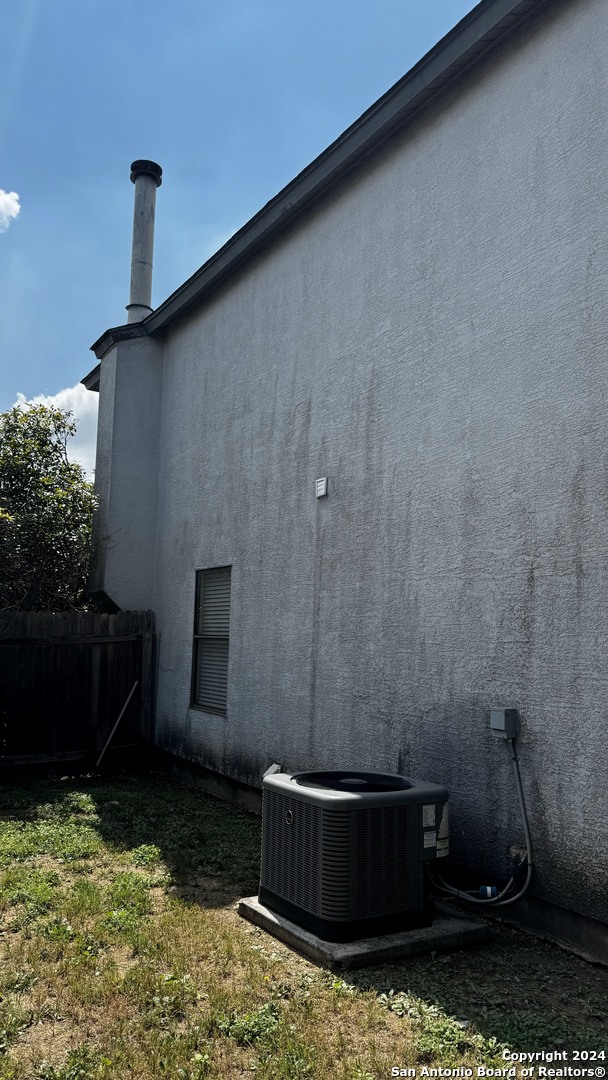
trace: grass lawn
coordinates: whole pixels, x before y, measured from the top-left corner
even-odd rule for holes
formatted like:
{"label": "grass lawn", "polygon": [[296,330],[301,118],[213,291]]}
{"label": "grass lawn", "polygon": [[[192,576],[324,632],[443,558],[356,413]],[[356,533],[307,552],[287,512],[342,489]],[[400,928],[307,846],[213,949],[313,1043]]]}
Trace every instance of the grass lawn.
{"label": "grass lawn", "polygon": [[488,944],[480,949],[423,957],[339,977],[320,969],[237,916],[234,902],[257,891],[260,821],[198,793],[158,780],[81,778],[0,791],[0,1080],[146,1080],[256,1077],[260,1080],[385,1080],[393,1067],[426,1069],[454,1066],[505,1068],[503,1045],[514,1051],[567,1050],[608,1051],[608,972],[513,932],[495,928]]}

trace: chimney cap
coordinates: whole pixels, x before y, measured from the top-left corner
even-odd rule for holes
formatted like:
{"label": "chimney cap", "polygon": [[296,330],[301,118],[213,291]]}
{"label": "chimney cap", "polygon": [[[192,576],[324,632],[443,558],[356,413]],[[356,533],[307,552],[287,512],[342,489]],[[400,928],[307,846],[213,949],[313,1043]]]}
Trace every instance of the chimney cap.
{"label": "chimney cap", "polygon": [[157,187],[161,185],[162,181],[162,168],[155,162],[148,160],[136,160],[131,165],[130,179],[134,183],[139,175],[149,175],[155,179]]}

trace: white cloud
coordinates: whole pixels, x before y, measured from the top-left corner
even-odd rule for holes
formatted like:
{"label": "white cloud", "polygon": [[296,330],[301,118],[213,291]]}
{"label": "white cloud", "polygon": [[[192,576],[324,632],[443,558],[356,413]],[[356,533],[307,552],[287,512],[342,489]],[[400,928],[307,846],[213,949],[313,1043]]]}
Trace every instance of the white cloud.
{"label": "white cloud", "polygon": [[78,462],[85,470],[88,479],[92,480],[94,472],[97,429],[97,422],[99,395],[86,389],[81,383],[77,383],[74,387],[63,389],[53,395],[39,395],[27,400],[24,394],[18,393],[15,405],[20,406],[41,404],[71,411],[78,424],[75,436],[68,442],[68,454],[71,460]]}
{"label": "white cloud", "polygon": [[6,231],[13,220],[16,219],[20,212],[19,196],[15,191],[7,192],[0,188],[0,233]]}

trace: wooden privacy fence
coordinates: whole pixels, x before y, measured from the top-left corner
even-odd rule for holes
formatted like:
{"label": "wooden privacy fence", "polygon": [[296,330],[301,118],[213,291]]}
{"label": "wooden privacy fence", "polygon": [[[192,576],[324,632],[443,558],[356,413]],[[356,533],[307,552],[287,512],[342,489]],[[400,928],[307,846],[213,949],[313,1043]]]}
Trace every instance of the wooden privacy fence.
{"label": "wooden privacy fence", "polygon": [[89,613],[4,612],[0,614],[0,765],[8,766],[97,759],[136,681],[138,684],[112,741],[111,748],[127,750],[148,743],[151,737],[153,681],[154,617],[151,611],[123,611],[113,615]]}

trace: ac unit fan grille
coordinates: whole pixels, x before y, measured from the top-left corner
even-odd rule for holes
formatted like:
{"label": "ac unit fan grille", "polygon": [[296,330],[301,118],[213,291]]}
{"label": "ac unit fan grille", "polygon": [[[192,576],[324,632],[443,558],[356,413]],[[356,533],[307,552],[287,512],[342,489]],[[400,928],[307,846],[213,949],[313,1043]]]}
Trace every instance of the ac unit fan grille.
{"label": "ac unit fan grille", "polygon": [[410,781],[397,775],[383,774],[375,772],[353,771],[334,771],[328,770],[295,774],[293,778],[298,785],[314,789],[339,791],[363,794],[368,793],[389,792],[407,790],[411,789],[412,785]]}

